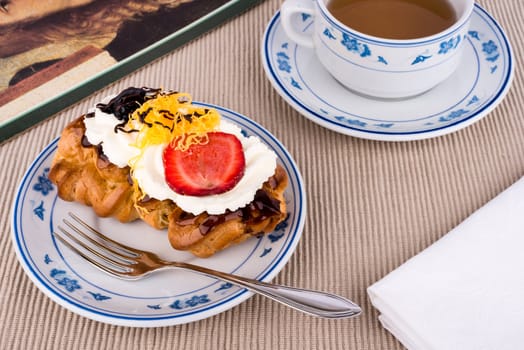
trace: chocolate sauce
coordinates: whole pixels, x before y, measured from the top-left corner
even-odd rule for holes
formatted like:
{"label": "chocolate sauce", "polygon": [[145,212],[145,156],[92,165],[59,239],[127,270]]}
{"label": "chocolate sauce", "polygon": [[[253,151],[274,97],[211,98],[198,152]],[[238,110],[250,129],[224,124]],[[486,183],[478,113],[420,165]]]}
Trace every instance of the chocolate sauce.
{"label": "chocolate sauce", "polygon": [[141,113],[138,113],[139,118],[140,122],[150,127],[153,125],[145,120],[147,116],[153,109],[152,107],[149,107],[149,108]]}
{"label": "chocolate sauce", "polygon": [[88,139],[85,135],[86,134],[83,134],[81,140],[81,144],[82,146],[88,148],[86,147],[95,146],[89,142]]}
{"label": "chocolate sauce", "polygon": [[[225,214],[215,215],[209,215],[199,226],[200,233],[204,235],[208,234],[213,228],[227,221],[235,219],[240,219],[247,224],[255,224],[273,216],[280,215],[280,201],[272,197],[263,189],[259,189],[256,193],[253,201],[248,205],[233,212],[227,210]],[[189,213],[183,212],[176,223],[181,226],[194,225],[199,217]]]}
{"label": "chocolate sauce", "polygon": [[127,123],[125,122],[121,122],[123,123],[118,124],[115,126],[113,131],[116,133],[119,131],[122,132],[130,134],[129,133],[139,132],[139,130],[137,129],[129,129],[129,130],[125,127]]}
{"label": "chocolate sauce", "polygon": [[168,130],[173,131],[173,127],[170,127],[158,121],[154,121],[154,124],[157,125],[158,125]]}
{"label": "chocolate sauce", "polygon": [[183,211],[181,212],[179,219],[175,222],[179,225],[182,226],[193,225],[196,221],[198,217],[190,213]]}
{"label": "chocolate sauce", "polygon": [[179,220],[194,219],[196,218],[196,216],[190,213],[183,211],[182,211],[179,217]]}
{"label": "chocolate sauce", "polygon": [[233,219],[242,218],[243,216],[242,210],[237,210],[237,211],[219,215],[212,215],[208,216],[204,222],[199,225],[200,234],[205,235],[210,231],[216,226],[225,222]]}
{"label": "chocolate sauce", "polygon": [[157,95],[160,89],[141,88],[130,87],[120,92],[117,96],[110,100],[108,104],[99,103],[97,106],[102,112],[114,115],[117,119],[127,123],[131,114],[143,104],[147,100]]}
{"label": "chocolate sauce", "polygon": [[144,197],[140,199],[140,203],[146,203],[152,200],[153,198],[146,194],[145,196],[144,194]]}
{"label": "chocolate sauce", "polygon": [[225,218],[221,215],[211,215],[201,224],[199,225],[199,229],[202,235],[206,235],[209,231],[217,225],[221,223],[225,222]]}
{"label": "chocolate sauce", "polygon": [[81,139],[81,146],[86,148],[90,147],[94,147],[96,149],[98,157],[97,162],[97,166],[100,168],[104,168],[110,165],[111,163],[106,155],[104,154],[103,149],[101,144],[95,145],[91,144],[88,139],[84,134]]}
{"label": "chocolate sauce", "polygon": [[130,173],[128,173],[127,176],[127,181],[130,185],[134,185],[134,181],[133,178],[132,178]]}
{"label": "chocolate sauce", "polygon": [[244,217],[248,217],[246,224],[254,224],[262,221],[272,216],[279,215],[280,213],[280,201],[270,196],[265,190],[259,189],[256,193],[253,201],[246,207],[248,211]]}
{"label": "chocolate sauce", "polygon": [[108,158],[104,153],[101,145],[97,145],[95,146],[98,154],[97,164],[98,168],[104,168],[110,165],[111,163]]}
{"label": "chocolate sauce", "polygon": [[162,110],[157,111],[162,114],[163,117],[170,120],[174,120],[175,116],[174,114],[167,110],[162,109]]}

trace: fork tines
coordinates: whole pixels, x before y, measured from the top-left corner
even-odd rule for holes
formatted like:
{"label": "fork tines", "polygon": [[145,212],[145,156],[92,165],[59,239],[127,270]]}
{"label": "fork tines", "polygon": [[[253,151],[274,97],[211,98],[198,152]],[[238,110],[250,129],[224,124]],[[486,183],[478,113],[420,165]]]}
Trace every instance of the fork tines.
{"label": "fork tines", "polygon": [[74,252],[101,270],[112,275],[123,278],[131,278],[132,266],[137,262],[133,259],[139,256],[135,249],[121,244],[109,238],[83,221],[74,214],[70,212],[68,213],[73,222],[64,217],[63,222],[67,227],[58,225],[58,229],[53,233],[56,238]]}

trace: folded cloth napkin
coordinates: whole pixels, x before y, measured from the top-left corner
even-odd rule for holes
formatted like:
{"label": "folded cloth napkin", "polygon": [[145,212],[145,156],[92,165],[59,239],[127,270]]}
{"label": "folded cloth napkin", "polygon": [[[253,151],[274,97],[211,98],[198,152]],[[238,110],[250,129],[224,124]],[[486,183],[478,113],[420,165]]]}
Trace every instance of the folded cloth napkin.
{"label": "folded cloth napkin", "polygon": [[524,349],[524,177],[520,180],[477,211],[438,241],[368,288],[368,292],[371,302],[380,312],[379,320],[407,349],[473,349],[477,350],[490,349]]}

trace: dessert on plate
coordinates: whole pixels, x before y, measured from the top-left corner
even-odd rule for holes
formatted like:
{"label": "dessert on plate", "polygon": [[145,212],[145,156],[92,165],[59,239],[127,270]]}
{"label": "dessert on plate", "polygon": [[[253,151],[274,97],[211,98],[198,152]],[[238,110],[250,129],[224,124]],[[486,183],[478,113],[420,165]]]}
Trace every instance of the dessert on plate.
{"label": "dessert on plate", "polygon": [[124,223],[139,219],[158,229],[167,229],[169,243],[176,249],[189,251],[199,257],[208,257],[232,244],[242,242],[248,238],[273,231],[286,215],[284,192],[288,180],[286,172],[276,161],[276,154],[254,136],[245,136],[239,126],[222,119],[217,110],[192,104],[190,94],[146,88],[128,88],[116,95],[98,103],[93,111],[74,120],[63,130],[48,177],[57,185],[59,197],[67,201],[75,201],[92,207],[98,216],[115,218]]}

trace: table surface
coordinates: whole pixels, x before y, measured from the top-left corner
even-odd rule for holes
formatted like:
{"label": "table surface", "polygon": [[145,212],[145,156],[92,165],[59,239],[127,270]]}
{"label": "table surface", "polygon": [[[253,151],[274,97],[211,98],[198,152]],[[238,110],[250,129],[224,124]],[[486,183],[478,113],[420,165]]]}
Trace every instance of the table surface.
{"label": "table surface", "polygon": [[[422,141],[391,143],[365,140],[339,134],[321,127],[305,118],[284,102],[271,86],[263,71],[260,50],[263,30],[281,4],[282,0],[266,0],[240,16],[152,63],[0,145],[0,180],[4,187],[0,195],[0,348],[5,349],[271,349],[403,349],[402,345],[379,325],[377,312],[371,305],[366,293],[367,287],[431,244],[524,174],[524,121],[523,117],[524,91],[520,65],[524,52],[524,42],[521,38],[524,3],[519,0],[483,0],[478,2],[495,17],[505,30],[513,47],[516,60],[515,78],[509,94],[495,110],[472,126],[452,134]],[[334,292],[350,298],[362,306],[363,314],[356,319],[326,320],[304,315],[258,296],[214,317],[189,324],[159,328],[132,328],[113,326],[83,318],[54,303],[33,285],[18,262],[10,237],[11,204],[18,184],[29,165],[43,147],[60,134],[61,129],[102,97],[131,85],[138,86],[159,86],[191,92],[195,99],[221,105],[248,116],[265,127],[282,142],[294,158],[304,178],[308,211],[303,237],[290,261],[274,280],[279,283]]]}

